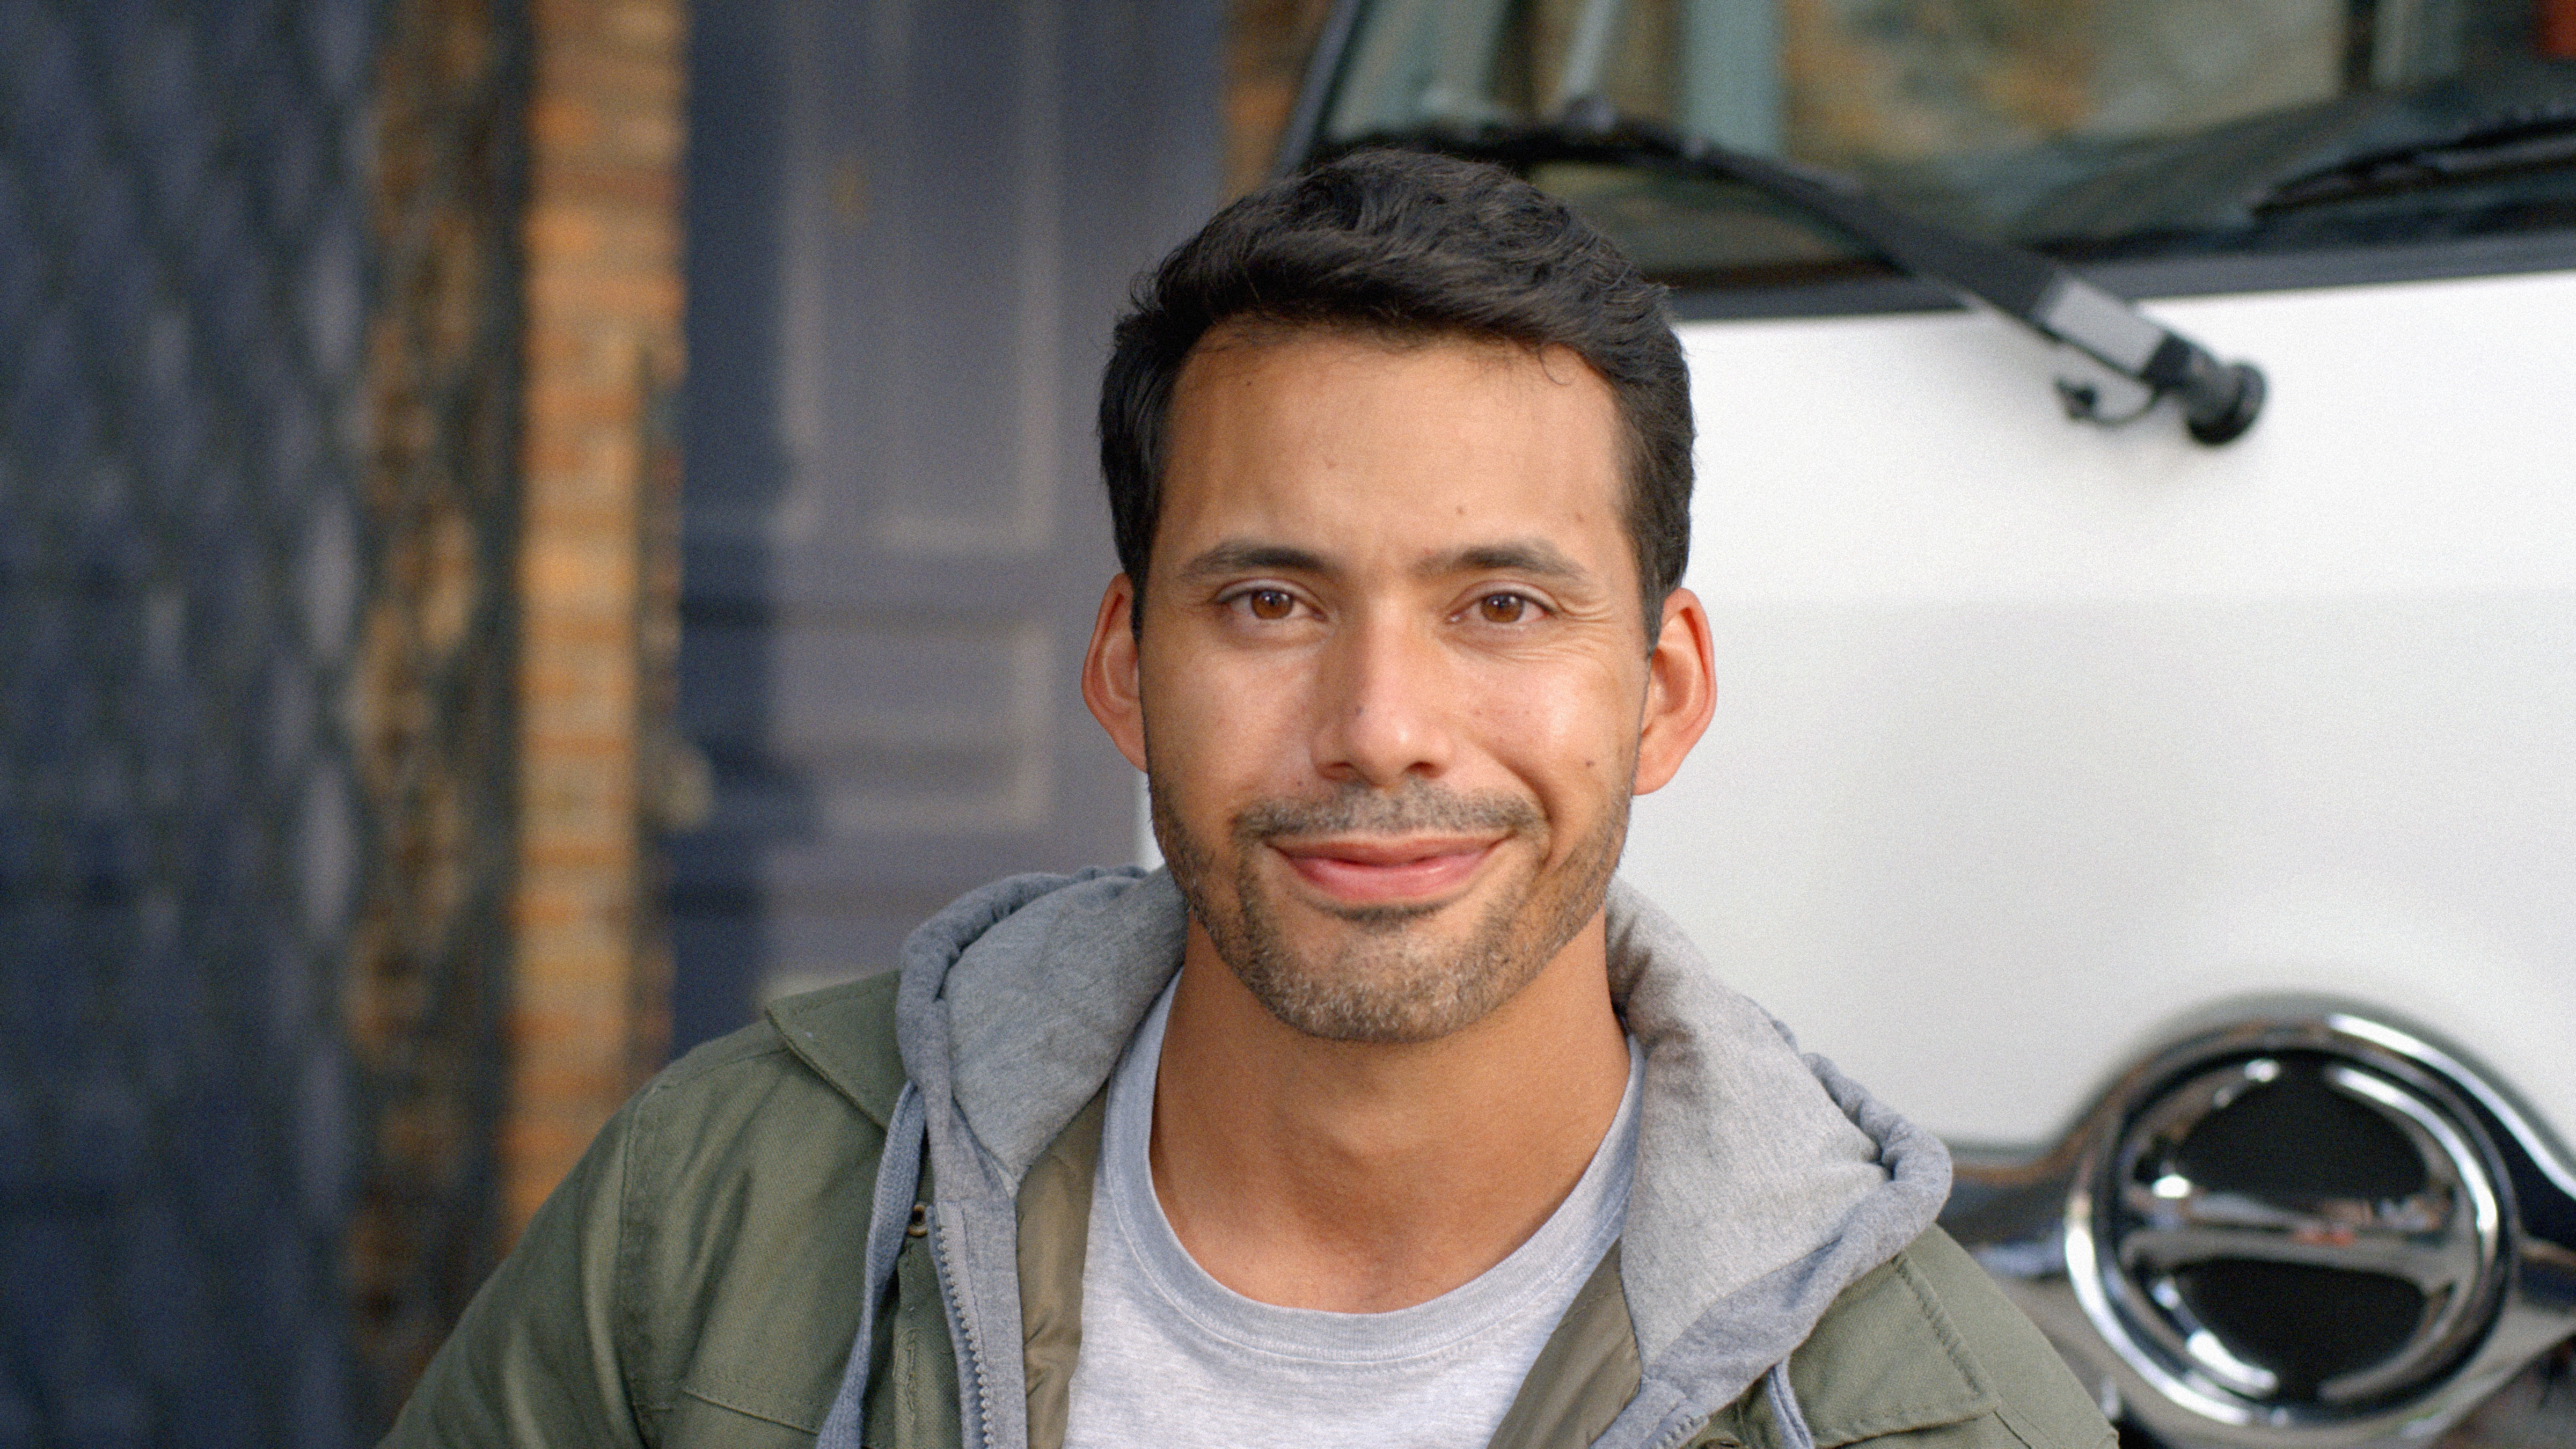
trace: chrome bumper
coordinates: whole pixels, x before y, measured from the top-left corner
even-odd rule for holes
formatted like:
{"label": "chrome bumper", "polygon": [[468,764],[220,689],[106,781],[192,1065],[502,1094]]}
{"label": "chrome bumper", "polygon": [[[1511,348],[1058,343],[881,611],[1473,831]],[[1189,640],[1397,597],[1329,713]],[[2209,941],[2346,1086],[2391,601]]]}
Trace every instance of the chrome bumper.
{"label": "chrome bumper", "polygon": [[[2061,1141],[2036,1154],[1960,1152],[1954,1192],[1942,1219],[2058,1346],[2105,1406],[2178,1449],[2326,1449],[2431,1443],[2576,1334],[2576,1174],[2561,1148],[2497,1086],[2453,1053],[2374,1016],[2320,1004],[2270,1002],[2185,1037],[2119,1078]],[[2576,1444],[2576,1385],[2562,1385],[2527,1408],[2564,1428],[2529,1441]],[[2516,1410],[2508,1394],[2479,1419]]]}

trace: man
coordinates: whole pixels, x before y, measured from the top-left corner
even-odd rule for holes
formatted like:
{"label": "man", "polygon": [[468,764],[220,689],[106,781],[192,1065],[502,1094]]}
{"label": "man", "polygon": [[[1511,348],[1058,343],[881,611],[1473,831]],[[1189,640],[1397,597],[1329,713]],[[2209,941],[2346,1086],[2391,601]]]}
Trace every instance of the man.
{"label": "man", "polygon": [[1081,684],[1092,711],[1148,780],[1167,872],[1014,878],[961,899],[906,943],[901,973],[798,999],[673,1066],[619,1115],[471,1308],[392,1436],[397,1444],[1356,1445],[2101,1446],[2110,1430],[2042,1341],[1931,1221],[1949,1186],[1945,1153],[1726,989],[1660,913],[1613,882],[1631,795],[1669,780],[1713,713],[1709,622],[1682,576],[1692,444],[1686,372],[1656,289],[1571,212],[1497,170],[1380,153],[1273,186],[1226,210],[1143,286],[1106,372],[1100,430],[1122,568],[1101,605]]}

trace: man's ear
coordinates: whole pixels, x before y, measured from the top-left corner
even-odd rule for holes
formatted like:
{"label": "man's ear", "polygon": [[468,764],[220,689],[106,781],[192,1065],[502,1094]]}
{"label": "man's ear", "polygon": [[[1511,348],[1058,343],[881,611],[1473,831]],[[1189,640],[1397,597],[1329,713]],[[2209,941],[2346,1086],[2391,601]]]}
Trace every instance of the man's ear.
{"label": "man's ear", "polygon": [[1691,590],[1677,587],[1664,600],[1661,626],[1647,660],[1649,673],[1633,793],[1648,793],[1668,783],[1713,719],[1715,696],[1712,634],[1704,607]]}
{"label": "man's ear", "polygon": [[1137,594],[1129,577],[1122,572],[1109,582],[1100,605],[1081,674],[1082,699],[1124,757],[1140,772],[1146,768],[1138,634],[1132,623]]}

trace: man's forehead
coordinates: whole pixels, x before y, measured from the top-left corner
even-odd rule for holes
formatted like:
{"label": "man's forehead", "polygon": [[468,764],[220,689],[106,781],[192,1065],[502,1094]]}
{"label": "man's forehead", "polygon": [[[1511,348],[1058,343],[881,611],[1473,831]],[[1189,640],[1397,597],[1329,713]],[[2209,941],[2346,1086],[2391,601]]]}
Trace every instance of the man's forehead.
{"label": "man's forehead", "polygon": [[1166,466],[1183,472],[1221,464],[1212,482],[1275,481],[1305,473],[1361,468],[1399,474],[1467,468],[1457,481],[1595,485],[1625,472],[1616,404],[1606,382],[1569,350],[1532,350],[1508,341],[1449,335],[1391,345],[1381,337],[1305,329],[1264,341],[1235,339],[1204,353],[1193,352],[1171,403]]}
{"label": "man's forehead", "polygon": [[1156,553],[1176,573],[1240,570],[1251,550],[1269,550],[1272,563],[1320,572],[1361,566],[1430,575],[1467,567],[1524,568],[1572,579],[1619,572],[1625,560],[1625,458],[1616,405],[1605,382],[1569,351],[1558,358],[1503,340],[1447,335],[1401,339],[1308,327],[1262,334],[1236,332],[1194,359],[1174,400]]}

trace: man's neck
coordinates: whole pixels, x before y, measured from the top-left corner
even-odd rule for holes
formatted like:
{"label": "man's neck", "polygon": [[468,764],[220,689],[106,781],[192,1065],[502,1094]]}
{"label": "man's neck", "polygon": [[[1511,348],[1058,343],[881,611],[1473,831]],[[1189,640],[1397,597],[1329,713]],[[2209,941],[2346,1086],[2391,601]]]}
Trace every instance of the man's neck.
{"label": "man's neck", "polygon": [[1310,1037],[1279,1022],[1246,990],[1193,921],[1158,1066],[1151,1154],[1156,1194],[1183,1247],[1218,1283],[1263,1303],[1351,1312],[1392,1310],[1436,1298],[1496,1265],[1541,1226],[1577,1183],[1616,1115],[1628,1076],[1629,1052],[1607,990],[1604,926],[1597,916],[1514,997],[1473,1025],[1433,1042],[1400,1044],[1339,1042]]}

